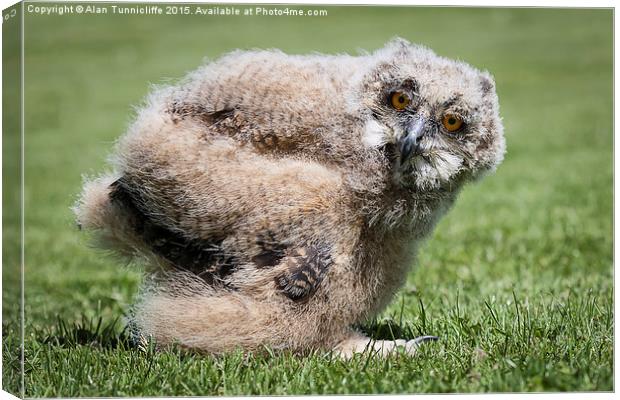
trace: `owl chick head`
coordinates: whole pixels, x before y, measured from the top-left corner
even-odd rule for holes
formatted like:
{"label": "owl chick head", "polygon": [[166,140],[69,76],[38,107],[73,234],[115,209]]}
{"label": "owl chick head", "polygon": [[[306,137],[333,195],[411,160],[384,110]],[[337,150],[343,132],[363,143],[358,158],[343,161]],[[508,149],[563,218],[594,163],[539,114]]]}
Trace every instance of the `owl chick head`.
{"label": "owl chick head", "polygon": [[502,125],[499,114],[498,100],[493,79],[489,73],[480,71],[467,64],[438,56],[427,48],[411,44],[401,39],[395,39],[382,49],[371,55],[373,62],[369,70],[364,71],[357,84],[354,107],[365,117],[364,146],[379,148],[384,151],[394,165],[394,180],[399,184],[417,191],[438,189],[476,178],[493,169],[502,161],[505,148]]}

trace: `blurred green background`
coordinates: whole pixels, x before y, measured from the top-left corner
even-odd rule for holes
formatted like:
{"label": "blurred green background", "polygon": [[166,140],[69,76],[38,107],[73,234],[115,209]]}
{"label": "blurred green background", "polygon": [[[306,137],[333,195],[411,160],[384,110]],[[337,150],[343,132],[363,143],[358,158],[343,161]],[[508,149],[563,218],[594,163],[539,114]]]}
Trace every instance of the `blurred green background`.
{"label": "blurred green background", "polygon": [[[25,14],[25,232],[26,396],[78,396],[357,393],[612,390],[613,303],[612,236],[612,62],[612,10],[555,9],[370,7],[299,7],[305,9],[327,9],[327,17],[62,15]],[[358,49],[375,50],[395,35],[429,46],[439,54],[468,62],[495,75],[508,147],[507,157],[495,175],[467,188],[424,248],[407,284],[378,322],[367,329],[378,338],[387,326],[403,335],[420,333],[441,335],[442,341],[426,347],[416,359],[381,362],[329,362],[321,355],[300,359],[284,355],[271,358],[231,356],[215,358],[180,352],[159,353],[110,344],[109,338],[122,338],[122,321],[104,333],[95,328],[98,317],[105,326],[126,313],[139,284],[140,275],[90,246],[86,236],[76,230],[70,208],[79,193],[83,176],[102,172],[114,142],[130,123],[134,110],[153,84],[174,81],[209,59],[238,48],[278,48],[288,53],[355,53]],[[14,272],[19,263],[18,135],[4,129],[4,249],[3,388],[16,392],[19,381],[17,298],[19,286]],[[7,127],[14,127],[16,115],[5,115]],[[5,48],[6,65],[17,58]]]}

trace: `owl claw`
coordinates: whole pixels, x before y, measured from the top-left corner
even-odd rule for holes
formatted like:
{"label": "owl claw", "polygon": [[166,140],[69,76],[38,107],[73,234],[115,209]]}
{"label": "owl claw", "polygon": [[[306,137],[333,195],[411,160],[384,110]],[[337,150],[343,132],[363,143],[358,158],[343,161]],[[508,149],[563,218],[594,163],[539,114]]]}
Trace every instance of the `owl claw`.
{"label": "owl claw", "polygon": [[424,335],[411,340],[411,342],[416,343],[414,344],[419,345],[425,342],[434,341],[440,340],[438,339],[440,338],[436,336]]}
{"label": "owl claw", "polygon": [[433,341],[437,341],[439,338],[435,336],[425,335],[426,336],[421,336],[414,339],[410,340],[405,343],[405,348],[408,354],[415,354],[416,351],[423,343]]}
{"label": "owl claw", "polygon": [[350,358],[356,353],[362,353],[367,352],[385,357],[392,355],[399,354],[399,349],[409,356],[414,356],[421,344],[425,342],[438,340],[439,338],[435,336],[423,336],[409,340],[400,339],[396,340],[376,340],[356,334],[340,343],[334,350],[342,357],[346,359]]}

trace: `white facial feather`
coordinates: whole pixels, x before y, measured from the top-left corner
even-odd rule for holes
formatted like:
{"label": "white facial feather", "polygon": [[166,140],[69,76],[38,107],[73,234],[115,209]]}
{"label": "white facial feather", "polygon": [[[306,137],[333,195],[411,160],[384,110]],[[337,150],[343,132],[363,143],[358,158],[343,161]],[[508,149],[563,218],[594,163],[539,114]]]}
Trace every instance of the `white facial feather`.
{"label": "white facial feather", "polygon": [[455,175],[461,167],[463,161],[462,157],[455,154],[450,153],[446,151],[437,151],[434,156],[434,160],[433,164],[439,177],[442,181],[448,181],[451,177]]}
{"label": "white facial feather", "polygon": [[[457,155],[441,150],[434,150],[428,156],[429,158],[418,156],[414,157],[409,161],[413,167],[413,172],[415,179],[415,184],[420,188],[427,189],[434,188],[443,183],[449,182],[459,171],[462,167],[463,162],[463,158]],[[395,171],[394,178],[396,182],[400,182],[404,179],[403,172],[398,169]]]}
{"label": "white facial feather", "polygon": [[390,130],[387,126],[381,124],[373,118],[370,118],[366,123],[362,140],[363,144],[368,147],[374,148],[378,148],[388,143],[389,139],[388,134]]}

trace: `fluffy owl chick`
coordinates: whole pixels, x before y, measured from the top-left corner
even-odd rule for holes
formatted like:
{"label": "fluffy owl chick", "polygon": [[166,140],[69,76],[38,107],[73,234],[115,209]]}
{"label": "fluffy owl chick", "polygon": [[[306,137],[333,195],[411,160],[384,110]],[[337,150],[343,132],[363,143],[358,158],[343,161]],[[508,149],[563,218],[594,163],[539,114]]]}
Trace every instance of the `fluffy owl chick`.
{"label": "fluffy owl chick", "polygon": [[133,312],[133,322],[140,335],[151,336],[160,344],[173,343],[211,353],[222,353],[238,347],[252,351],[263,346],[302,353],[316,349],[334,349],[346,356],[370,348],[385,354],[400,345],[413,352],[418,341],[371,341],[353,328],[384,309],[404,281],[422,240],[428,236],[440,216],[450,207],[462,185],[494,169],[504,157],[504,141],[494,83],[490,75],[463,63],[437,56],[431,50],[396,39],[374,53],[357,56],[291,56],[278,51],[233,52],[195,71],[177,85],[162,88],[151,94],[127,133],[119,140],[113,161],[114,172],[86,183],[75,209],[80,226],[95,232],[101,246],[145,264],[150,275]]}

